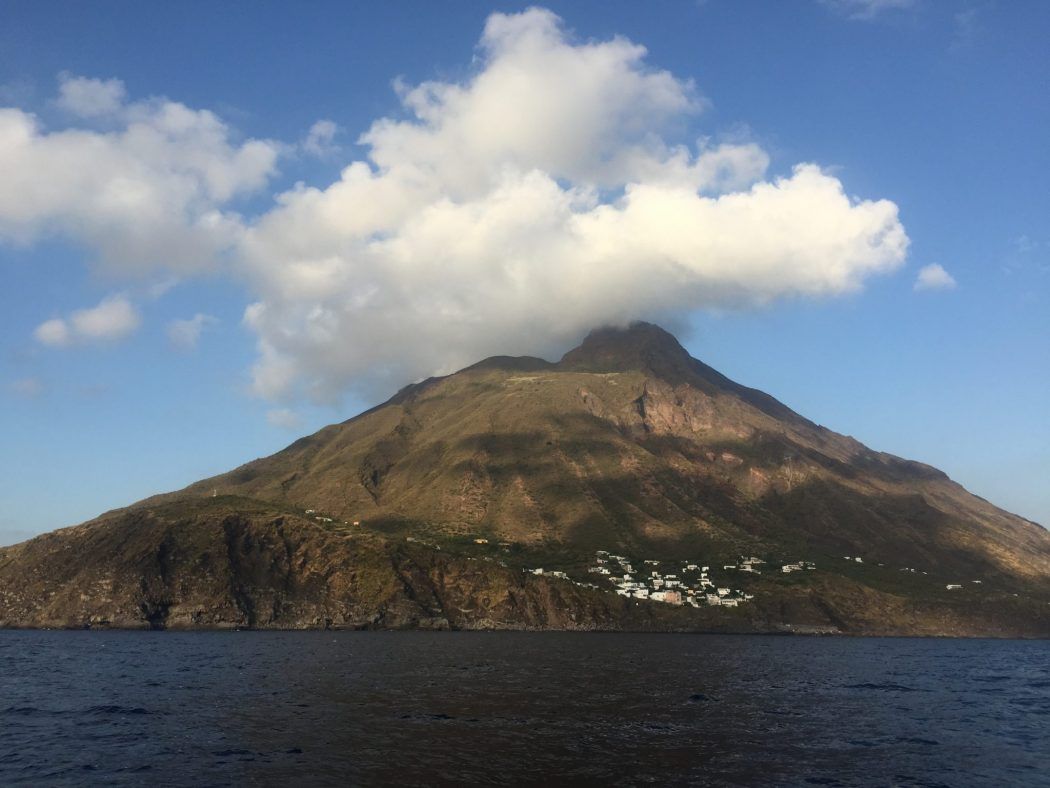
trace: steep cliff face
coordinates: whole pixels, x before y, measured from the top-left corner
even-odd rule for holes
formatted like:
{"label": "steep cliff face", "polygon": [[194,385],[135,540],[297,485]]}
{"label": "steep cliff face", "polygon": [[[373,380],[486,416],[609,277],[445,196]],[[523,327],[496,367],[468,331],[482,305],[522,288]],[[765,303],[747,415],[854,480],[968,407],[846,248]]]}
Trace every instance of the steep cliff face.
{"label": "steep cliff face", "polygon": [[[971,495],[934,468],[877,452],[800,416],[768,395],[735,383],[693,358],[664,330],[646,324],[598,331],[555,365],[538,359],[491,358],[453,375],[406,387],[384,405],[297,441],[273,456],[85,524],[0,551],[0,621],[9,625],[360,627],[694,628],[767,631],[790,625],[837,631],[896,633],[1050,633],[1050,532]],[[668,560],[695,559],[717,565],[744,555],[762,556],[772,562],[808,559],[821,569],[804,580],[758,582],[747,610],[680,610],[525,573],[531,565],[580,570],[597,549]],[[323,512],[334,524],[320,524],[308,510]],[[962,594],[946,593],[948,584],[966,583]],[[475,538],[500,549],[474,549]]]}

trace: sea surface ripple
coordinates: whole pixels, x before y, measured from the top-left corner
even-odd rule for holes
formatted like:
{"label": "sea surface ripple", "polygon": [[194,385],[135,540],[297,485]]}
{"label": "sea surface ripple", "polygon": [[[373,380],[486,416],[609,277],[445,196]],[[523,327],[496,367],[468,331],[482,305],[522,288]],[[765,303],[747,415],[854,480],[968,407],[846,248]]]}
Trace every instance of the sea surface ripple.
{"label": "sea surface ripple", "polygon": [[556,633],[100,632],[0,631],[0,785],[195,785],[493,784],[900,785],[909,786],[1050,785],[1050,643],[1019,641]]}

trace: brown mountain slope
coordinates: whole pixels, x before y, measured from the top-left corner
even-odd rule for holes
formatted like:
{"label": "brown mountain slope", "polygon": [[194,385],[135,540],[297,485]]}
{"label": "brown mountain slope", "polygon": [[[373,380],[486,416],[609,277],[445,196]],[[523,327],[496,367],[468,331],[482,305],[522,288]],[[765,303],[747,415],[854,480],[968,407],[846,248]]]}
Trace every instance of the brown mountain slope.
{"label": "brown mountain slope", "polygon": [[817,572],[805,582],[754,587],[755,599],[743,608],[683,607],[635,601],[566,580],[521,572],[479,549],[477,556],[440,549],[418,541],[394,540],[362,528],[328,527],[278,506],[233,496],[208,497],[132,507],[0,551],[0,627],[96,628],[425,629],[528,629],[809,633],[1029,636],[1050,632],[1050,611],[1021,598],[987,596],[981,599],[922,601],[880,590],[834,573]]}
{"label": "brown mountain slope", "polygon": [[[1050,600],[1050,532],[971,495],[934,468],[874,451],[807,420],[764,393],[738,385],[688,355],[672,336],[655,326],[638,323],[630,328],[598,330],[556,364],[529,358],[491,358],[453,375],[406,387],[386,404],[291,444],[287,449],[181,491],[144,501],[121,516],[198,503],[213,495],[260,501],[300,523],[324,515],[334,523],[311,526],[326,539],[315,554],[343,553],[346,539],[372,537],[385,557],[408,537],[443,549],[442,561],[490,558],[492,572],[535,566],[559,567],[578,577],[597,549],[662,560],[696,559],[719,567],[745,553],[774,561],[816,561],[820,571],[802,580],[754,578],[752,613],[689,611],[689,626],[717,627],[717,615],[761,631],[791,621],[848,631],[993,633],[998,618],[1007,631],[1048,634],[1045,612]],[[34,541],[0,553],[0,587],[34,561],[44,575],[54,570]],[[615,628],[632,619],[612,594],[614,613],[578,614],[591,625]],[[450,617],[443,606],[428,606],[425,612],[392,615],[390,621]],[[523,625],[566,626],[552,612],[543,621],[506,614]],[[103,540],[85,554],[100,563],[113,552]],[[374,593],[362,592],[362,604],[385,609]],[[90,524],[92,528],[114,529],[111,519]],[[70,529],[41,539],[69,539]],[[961,591],[947,591],[946,584],[965,584]],[[642,608],[667,607],[644,601]]]}
{"label": "brown mountain slope", "polygon": [[810,422],[766,394],[740,386],[689,356],[673,337],[655,326],[640,324],[628,330],[599,330],[555,365],[535,359],[491,359],[450,376],[409,387],[384,406],[300,440],[283,451],[187,488],[176,495],[236,494],[330,512],[341,519],[387,524],[438,534],[474,534],[526,543],[555,542],[584,550],[604,548],[664,552],[719,543],[731,554],[782,546],[790,550],[857,555],[905,566],[936,566],[966,579],[979,573],[1045,582],[1050,576],[1050,532],[971,495],[936,469],[878,452]]}

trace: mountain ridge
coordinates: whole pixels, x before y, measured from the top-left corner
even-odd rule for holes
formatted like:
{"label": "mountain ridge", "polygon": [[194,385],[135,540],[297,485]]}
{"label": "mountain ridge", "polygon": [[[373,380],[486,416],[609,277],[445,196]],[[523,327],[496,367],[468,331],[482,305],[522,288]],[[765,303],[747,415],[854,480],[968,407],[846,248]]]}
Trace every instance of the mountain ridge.
{"label": "mountain ridge", "polygon": [[[693,628],[717,629],[720,614],[744,631],[779,631],[795,612],[778,621],[776,609],[797,610],[806,627],[850,632],[938,634],[937,621],[955,621],[951,631],[964,634],[997,633],[987,607],[1002,604],[1009,632],[1045,635],[1050,595],[1050,532],[970,494],[934,467],[879,452],[806,419],[769,395],[737,383],[690,356],[671,334],[650,323],[598,329],[556,363],[530,357],[492,356],[453,374],[413,383],[374,408],[297,440],[281,451],[175,492],[152,497],[77,528],[124,528],[132,539],[135,523],[149,512],[192,510],[210,496],[276,508],[274,517],[314,528],[327,546],[371,538],[385,561],[407,543],[443,553],[442,561],[491,564],[492,578],[509,569],[555,568],[587,593],[569,605],[588,605],[595,550],[667,562],[693,559],[716,566],[753,554],[771,563],[805,560],[819,567],[809,581],[720,571],[742,585],[755,616],[697,608]],[[657,612],[642,625],[631,607],[608,607],[596,618],[580,613],[579,627],[615,628],[629,625],[689,629],[688,616],[647,600],[636,603]],[[46,573],[44,554],[0,549],[0,623],[32,622],[29,612],[5,616],[3,599],[30,568]],[[551,609],[542,616],[522,613],[522,627],[569,625]],[[473,626],[437,603],[415,616]],[[188,534],[217,527],[211,514],[185,521]],[[520,594],[527,599],[535,582],[522,573]],[[504,624],[514,621],[513,605],[499,613]],[[382,607],[381,600],[358,598],[353,604]],[[794,608],[786,602],[800,594],[810,601]],[[95,564],[113,563],[108,555],[93,555]],[[605,596],[621,592],[608,585],[598,588]],[[871,606],[891,612],[881,622]],[[268,526],[252,521],[259,535]],[[226,599],[220,609],[238,609]]]}

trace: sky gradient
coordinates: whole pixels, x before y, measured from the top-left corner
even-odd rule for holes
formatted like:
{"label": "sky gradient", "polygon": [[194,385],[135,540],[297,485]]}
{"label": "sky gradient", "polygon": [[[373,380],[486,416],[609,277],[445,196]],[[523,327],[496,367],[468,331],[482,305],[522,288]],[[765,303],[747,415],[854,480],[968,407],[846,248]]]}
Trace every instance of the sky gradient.
{"label": "sky gradient", "polygon": [[501,3],[375,5],[253,3],[77,6],[8,2],[0,29],[0,410],[0,544],[11,543],[234,467],[385,399],[404,383],[500,352],[559,356],[599,322],[652,318],[675,330],[692,354],[742,383],[762,389],[821,424],[879,449],[935,465],[978,495],[1037,522],[1050,523],[1050,190],[1048,8],[1043,3],[862,2],[551,3],[543,10]]}

